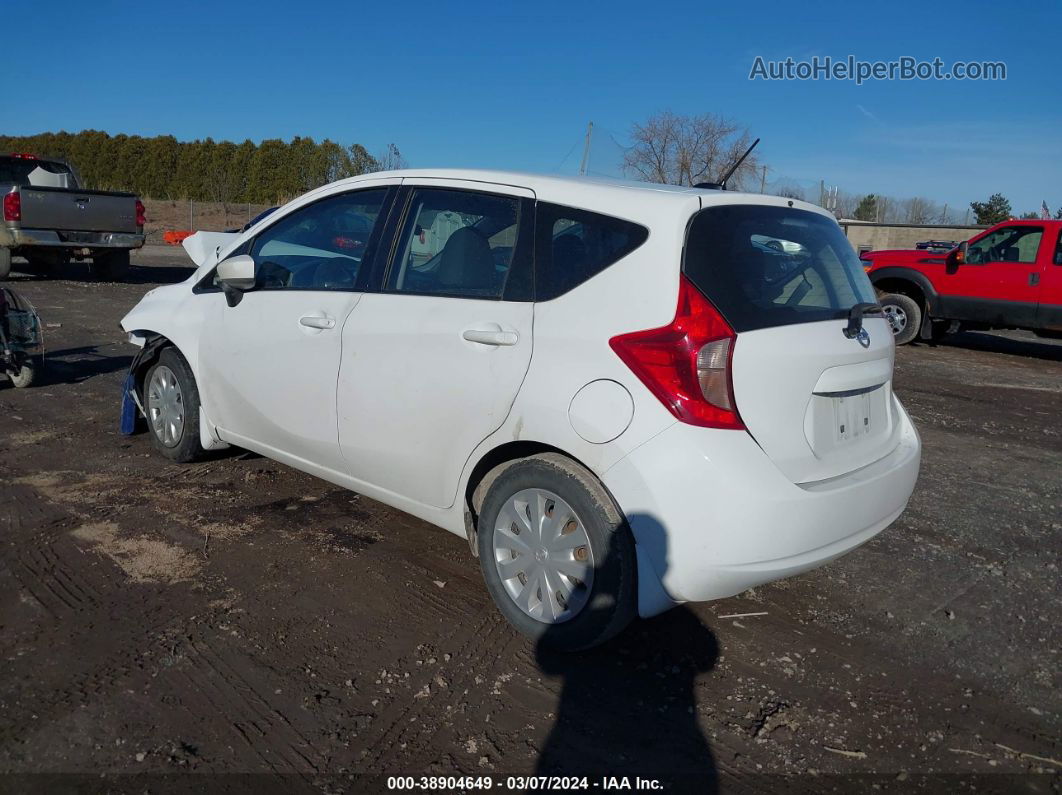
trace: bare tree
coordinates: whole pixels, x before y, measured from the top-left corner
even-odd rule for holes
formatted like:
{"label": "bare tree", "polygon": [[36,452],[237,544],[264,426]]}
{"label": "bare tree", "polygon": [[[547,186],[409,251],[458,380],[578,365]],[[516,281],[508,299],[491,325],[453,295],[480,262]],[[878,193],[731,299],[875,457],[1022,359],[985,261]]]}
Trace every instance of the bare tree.
{"label": "bare tree", "polygon": [[406,168],[408,164],[401,154],[397,146],[393,143],[389,143],[384,153],[375,158],[379,166],[379,170],[384,171],[398,170]]}
{"label": "bare tree", "polygon": [[776,195],[787,198],[795,199],[803,201],[806,198],[803,190],[798,184],[787,184],[775,185],[774,191]]}
{"label": "bare tree", "polygon": [[[623,166],[625,173],[645,181],[689,186],[701,182],[718,182],[735,163],[751,144],[751,137],[747,129],[730,120],[714,114],[685,116],[666,111],[654,115],[644,124],[635,124],[632,129],[633,146],[625,152]],[[731,185],[740,188],[753,183],[760,164],[753,154],[748,157],[730,180]]]}
{"label": "bare tree", "polygon": [[926,224],[931,223],[934,218],[939,217],[939,210],[935,204],[929,200],[921,197],[914,197],[904,201],[905,221],[912,224]]}

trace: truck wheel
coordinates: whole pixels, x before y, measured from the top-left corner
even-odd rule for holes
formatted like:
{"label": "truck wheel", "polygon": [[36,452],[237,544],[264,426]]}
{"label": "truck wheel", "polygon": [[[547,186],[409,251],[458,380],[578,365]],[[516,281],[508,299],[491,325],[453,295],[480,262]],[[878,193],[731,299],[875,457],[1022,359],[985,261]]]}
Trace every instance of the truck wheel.
{"label": "truck wheel", "polygon": [[97,279],[108,281],[122,281],[127,277],[130,267],[130,255],[129,250],[118,250],[94,257],[93,262],[93,272]]}
{"label": "truck wheel", "polygon": [[883,311],[883,315],[892,330],[896,345],[903,345],[911,342],[918,336],[922,321],[922,311],[917,301],[904,294],[895,293],[882,295],[879,299]]}
{"label": "truck wheel", "polygon": [[31,386],[36,379],[38,369],[30,360],[22,363],[18,372],[10,375],[13,386],[17,388],[27,388]]}
{"label": "truck wheel", "polygon": [[636,614],[636,554],[631,532],[604,489],[592,474],[560,454],[542,454],[518,461],[503,471],[488,489],[479,518],[477,536],[479,558],[485,582],[500,612],[515,629],[546,647],[572,652],[598,645],[623,630]]}
{"label": "truck wheel", "polygon": [[11,270],[11,250],[7,248],[0,248],[0,280],[6,279],[9,275]]}
{"label": "truck wheel", "polygon": [[191,462],[202,456],[204,451],[200,443],[200,407],[198,389],[193,375],[183,356],[174,348],[170,347],[163,350],[157,362],[149,371],[144,381],[143,400],[146,409],[148,425],[155,448],[165,456],[180,463]]}

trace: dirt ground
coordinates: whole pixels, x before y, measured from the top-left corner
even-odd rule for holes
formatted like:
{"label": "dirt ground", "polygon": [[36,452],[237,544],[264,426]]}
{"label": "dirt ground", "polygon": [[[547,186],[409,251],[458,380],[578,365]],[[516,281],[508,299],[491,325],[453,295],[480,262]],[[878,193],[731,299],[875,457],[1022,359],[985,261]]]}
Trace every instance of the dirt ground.
{"label": "dirt ground", "polygon": [[225,778],[230,786],[385,789],[384,775],[490,775],[501,790],[508,775],[550,773],[642,776],[697,791],[842,791],[854,788],[1056,792],[1062,784],[1059,567],[1062,530],[1062,348],[1024,333],[960,335],[937,347],[920,345],[899,350],[896,387],[925,441],[921,479],[907,511],[891,528],[861,549],[824,569],[718,602],[684,608],[636,625],[609,645],[586,655],[560,656],[541,651],[509,629],[490,602],[464,541],[381,505],[265,459],[236,451],[195,465],[173,465],[152,451],[148,437],[117,434],[120,385],[132,351],[116,324],[148,287],[187,276],[181,250],[148,249],[136,256],[130,284],[107,284],[16,276],[12,286],[36,304],[46,323],[51,375],[43,385],[22,391],[0,382],[0,769],[0,787],[47,788],[58,780],[13,774],[83,774],[92,787],[120,788],[143,773],[178,789],[218,784],[185,774],[272,774],[272,778]]}

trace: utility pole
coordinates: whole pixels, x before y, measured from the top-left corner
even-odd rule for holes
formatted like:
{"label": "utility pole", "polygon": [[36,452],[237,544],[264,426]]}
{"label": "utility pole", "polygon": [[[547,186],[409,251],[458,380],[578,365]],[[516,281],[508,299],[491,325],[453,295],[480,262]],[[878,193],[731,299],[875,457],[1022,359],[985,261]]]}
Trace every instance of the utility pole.
{"label": "utility pole", "polygon": [[947,224],[948,203],[945,203],[944,206],[941,218],[941,224]]}
{"label": "utility pole", "polygon": [[761,184],[761,188],[760,192],[761,194],[765,193],[765,184],[767,172],[767,165],[762,165]]}
{"label": "utility pole", "polygon": [[582,160],[579,172],[581,176],[586,174],[589,161],[593,124],[590,120],[586,135]]}

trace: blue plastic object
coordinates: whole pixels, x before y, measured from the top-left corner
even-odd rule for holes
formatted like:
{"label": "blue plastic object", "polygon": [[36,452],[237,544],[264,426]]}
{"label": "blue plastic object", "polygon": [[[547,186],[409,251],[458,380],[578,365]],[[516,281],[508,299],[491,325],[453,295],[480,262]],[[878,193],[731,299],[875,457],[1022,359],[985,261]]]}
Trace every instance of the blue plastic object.
{"label": "blue plastic object", "polygon": [[133,397],[133,392],[135,388],[135,380],[134,375],[131,371],[127,376],[123,384],[123,393],[121,407],[120,426],[119,430],[122,435],[132,435],[135,431],[138,408]]}

